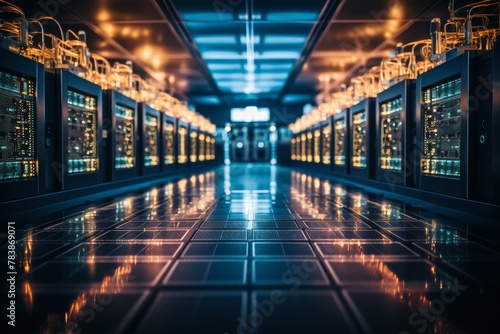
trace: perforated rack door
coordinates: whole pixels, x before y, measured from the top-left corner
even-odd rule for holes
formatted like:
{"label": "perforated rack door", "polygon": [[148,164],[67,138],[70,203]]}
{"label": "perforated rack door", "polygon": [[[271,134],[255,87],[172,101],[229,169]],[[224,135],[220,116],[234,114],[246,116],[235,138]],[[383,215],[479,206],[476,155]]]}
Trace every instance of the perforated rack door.
{"label": "perforated rack door", "polygon": [[417,131],[418,141],[422,146],[422,152],[418,166],[418,186],[422,189],[465,198],[469,197],[469,172],[470,156],[469,148],[470,126],[469,113],[471,94],[475,94],[473,85],[474,69],[472,60],[475,54],[467,52],[420,75],[417,80]]}
{"label": "perforated rack door", "polygon": [[0,201],[6,201],[40,194],[45,191],[45,173],[47,169],[47,165],[44,153],[44,133],[45,129],[44,108],[45,86],[43,65],[4,49],[0,49],[0,57],[2,61],[0,65],[0,189]]}

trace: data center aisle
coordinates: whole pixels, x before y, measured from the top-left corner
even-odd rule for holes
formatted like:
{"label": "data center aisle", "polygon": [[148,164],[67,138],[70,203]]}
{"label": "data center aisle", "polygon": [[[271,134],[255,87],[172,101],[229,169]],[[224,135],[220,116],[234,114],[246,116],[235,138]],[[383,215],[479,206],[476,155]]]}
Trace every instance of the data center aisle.
{"label": "data center aisle", "polygon": [[[120,199],[108,205],[91,208],[63,219],[46,223],[39,216],[33,229],[17,230],[18,272],[18,287],[16,332],[25,333],[304,333],[483,333],[495,323],[499,303],[491,303],[498,292],[496,270],[500,263],[500,254],[496,245],[480,246],[463,229],[452,227],[453,223],[430,212],[399,203],[376,200],[361,190],[275,166],[245,164],[221,167],[213,171],[178,180],[140,195]],[[18,227],[26,218],[19,216]]]}

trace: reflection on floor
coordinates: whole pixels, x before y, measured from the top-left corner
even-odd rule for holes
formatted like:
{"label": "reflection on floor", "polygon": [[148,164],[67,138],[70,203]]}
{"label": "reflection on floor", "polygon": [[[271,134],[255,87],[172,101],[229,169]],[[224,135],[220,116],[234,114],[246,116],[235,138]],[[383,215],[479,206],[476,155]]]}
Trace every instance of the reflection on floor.
{"label": "reflection on floor", "polygon": [[[459,226],[424,209],[376,198],[358,189],[274,166],[260,165],[235,165],[172,182],[143,194],[119,199],[105,206],[89,208],[82,212],[53,221],[19,215],[17,222],[19,277],[17,303],[17,331],[23,333],[312,333],[492,333],[499,304],[492,298],[499,292],[497,270],[500,264],[500,253],[495,245],[483,246]],[[20,231],[22,221],[28,228]]]}

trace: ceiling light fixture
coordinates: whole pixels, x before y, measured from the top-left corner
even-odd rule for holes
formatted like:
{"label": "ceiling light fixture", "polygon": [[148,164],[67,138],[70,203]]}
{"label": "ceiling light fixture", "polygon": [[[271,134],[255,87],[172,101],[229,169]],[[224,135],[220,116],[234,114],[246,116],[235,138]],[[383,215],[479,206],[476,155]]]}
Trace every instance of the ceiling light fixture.
{"label": "ceiling light fixture", "polygon": [[253,0],[246,0],[246,14],[247,18],[246,25],[246,44],[247,76],[247,84],[245,90],[244,90],[246,94],[250,94],[255,92],[255,64],[254,45],[255,41],[254,36],[254,26],[252,16],[253,4]]}

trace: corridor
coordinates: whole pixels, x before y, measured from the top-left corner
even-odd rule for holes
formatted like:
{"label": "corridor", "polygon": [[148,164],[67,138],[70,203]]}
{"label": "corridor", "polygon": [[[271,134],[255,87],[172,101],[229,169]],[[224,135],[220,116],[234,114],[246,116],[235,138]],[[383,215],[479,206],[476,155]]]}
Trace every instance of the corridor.
{"label": "corridor", "polygon": [[126,194],[109,202],[73,211],[15,217],[18,261],[17,300],[17,332],[22,333],[213,333],[217,334],[252,333],[385,333],[494,333],[498,306],[498,269],[500,262],[499,246],[482,239],[485,234],[469,232],[467,225],[432,211],[432,204],[413,204],[391,201],[349,185],[269,164],[235,164],[188,177],[175,179],[142,193]]}

